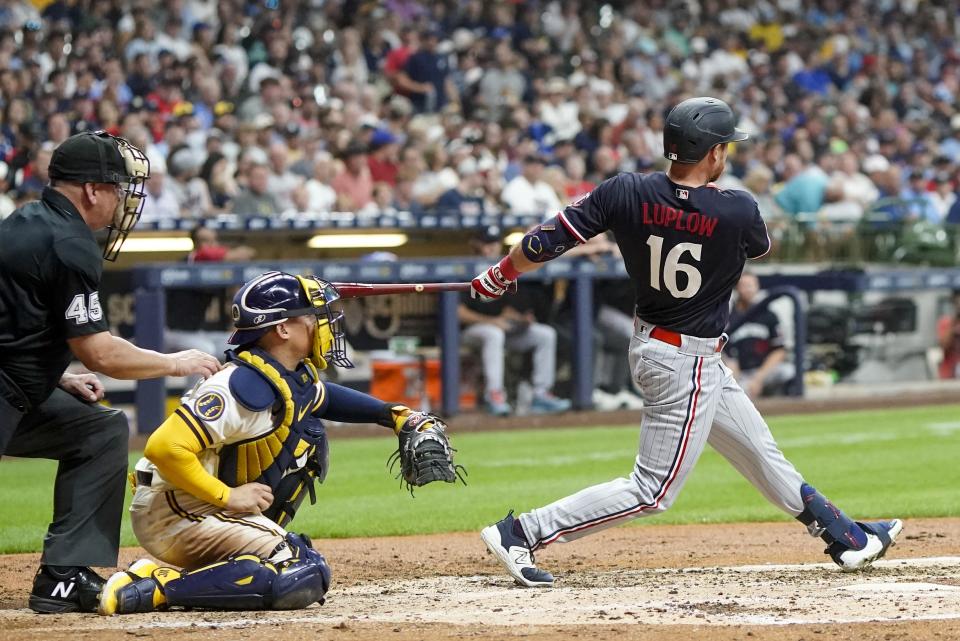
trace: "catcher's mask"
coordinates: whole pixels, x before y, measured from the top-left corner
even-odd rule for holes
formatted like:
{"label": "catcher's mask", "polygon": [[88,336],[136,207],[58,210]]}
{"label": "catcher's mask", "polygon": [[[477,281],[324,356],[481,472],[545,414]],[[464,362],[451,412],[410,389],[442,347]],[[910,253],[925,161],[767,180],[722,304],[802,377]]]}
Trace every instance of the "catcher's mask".
{"label": "catcher's mask", "polygon": [[150,176],[149,161],[143,152],[123,138],[114,136],[102,130],[77,134],[64,141],[53,153],[49,169],[50,179],[81,183],[98,183],[117,184],[121,193],[111,224],[107,226],[108,234],[103,253],[105,260],[115,261],[124,242],[139,219],[145,198],[145,182]]}
{"label": "catcher's mask", "polygon": [[271,327],[297,316],[313,315],[317,322],[312,349],[309,358],[318,369],[325,369],[329,362],[344,368],[352,368],[353,364],[346,355],[345,338],[342,328],[343,313],[339,305],[340,295],[330,283],[314,277],[297,276],[279,271],[263,273],[246,284],[234,296],[232,310],[235,330],[227,342],[233,345],[246,345],[254,343],[267,333]]}

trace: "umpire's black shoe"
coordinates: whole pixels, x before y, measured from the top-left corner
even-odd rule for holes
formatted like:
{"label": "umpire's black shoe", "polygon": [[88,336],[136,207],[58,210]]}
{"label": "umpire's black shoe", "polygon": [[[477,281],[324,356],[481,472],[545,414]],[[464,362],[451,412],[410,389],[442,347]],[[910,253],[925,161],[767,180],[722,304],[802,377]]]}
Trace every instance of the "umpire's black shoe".
{"label": "umpire's black shoe", "polygon": [[41,565],[35,577],[32,591],[29,598],[29,607],[37,613],[96,612],[99,600],[99,595],[106,581],[88,567],[70,567]]}

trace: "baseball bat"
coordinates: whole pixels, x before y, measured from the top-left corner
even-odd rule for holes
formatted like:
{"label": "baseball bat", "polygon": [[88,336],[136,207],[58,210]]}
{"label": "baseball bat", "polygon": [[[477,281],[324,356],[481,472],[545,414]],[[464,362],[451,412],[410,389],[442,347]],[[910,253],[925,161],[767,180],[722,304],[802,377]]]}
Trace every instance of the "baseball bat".
{"label": "baseball bat", "polygon": [[470,282],[437,283],[424,283],[420,284],[406,283],[391,283],[381,284],[359,283],[347,283],[333,282],[332,284],[344,299],[394,294],[435,293],[450,291],[457,292],[469,292],[471,287]]}

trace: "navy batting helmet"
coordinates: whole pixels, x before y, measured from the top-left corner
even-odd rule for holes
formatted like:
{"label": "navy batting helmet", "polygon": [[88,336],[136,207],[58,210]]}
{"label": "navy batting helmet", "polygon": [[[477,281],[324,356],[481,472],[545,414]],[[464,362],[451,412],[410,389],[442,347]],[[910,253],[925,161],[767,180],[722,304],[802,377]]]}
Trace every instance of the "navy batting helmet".
{"label": "navy batting helmet", "polygon": [[671,161],[688,164],[698,163],[717,144],[747,140],[748,134],[735,128],[736,119],[729,105],[720,99],[709,97],[699,97],[685,100],[674,107],[668,114],[663,133],[664,157]]}
{"label": "navy batting helmet", "polygon": [[352,362],[346,357],[345,338],[342,329],[342,312],[339,308],[339,293],[330,283],[314,277],[297,276],[284,272],[272,271],[263,274],[247,282],[234,296],[232,310],[235,330],[227,342],[234,345],[246,345],[254,343],[267,333],[272,327],[296,316],[314,315],[318,319],[311,359],[318,368],[325,369],[329,361],[341,367],[353,367]]}

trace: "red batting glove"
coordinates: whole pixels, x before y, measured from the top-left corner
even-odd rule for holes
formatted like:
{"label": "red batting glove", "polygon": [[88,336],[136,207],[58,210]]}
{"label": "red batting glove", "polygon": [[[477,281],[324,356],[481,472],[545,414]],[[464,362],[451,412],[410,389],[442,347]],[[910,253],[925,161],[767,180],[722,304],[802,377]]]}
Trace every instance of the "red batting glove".
{"label": "red batting glove", "polygon": [[503,296],[511,287],[520,274],[507,256],[498,263],[486,269],[471,281],[471,297],[480,299],[487,302],[495,300]]}

